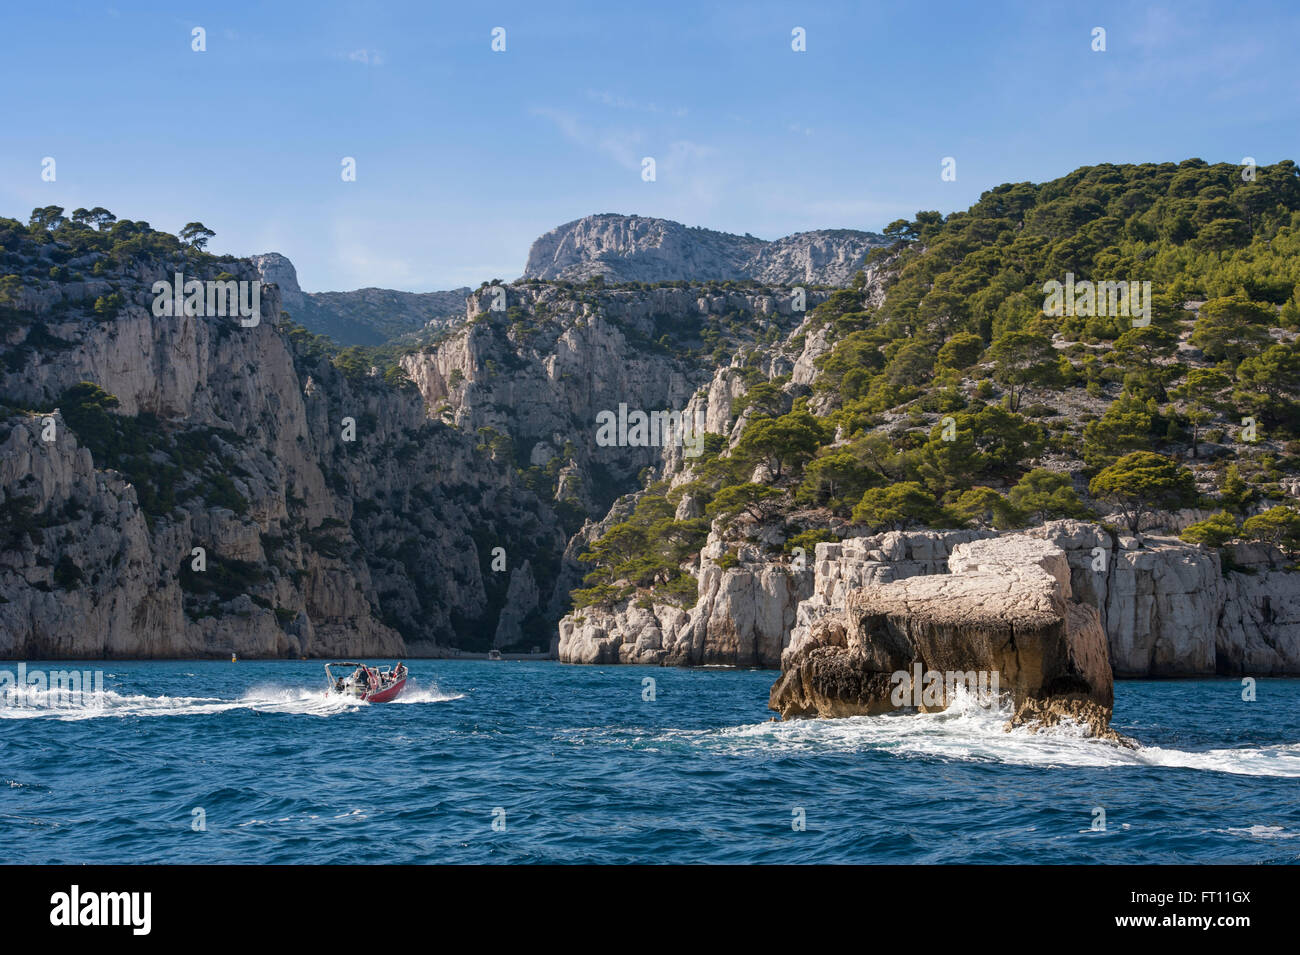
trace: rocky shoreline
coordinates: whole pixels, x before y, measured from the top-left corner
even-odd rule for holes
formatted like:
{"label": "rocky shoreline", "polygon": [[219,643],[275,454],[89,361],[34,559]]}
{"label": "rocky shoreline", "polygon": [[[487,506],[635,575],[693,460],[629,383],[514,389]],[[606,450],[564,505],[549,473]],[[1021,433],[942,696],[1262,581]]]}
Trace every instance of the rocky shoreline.
{"label": "rocky shoreline", "polygon": [[993,675],[1015,709],[1010,725],[1043,726],[1070,719],[1095,736],[1117,738],[1109,728],[1114,678],[1300,675],[1300,576],[1276,549],[1252,544],[1228,547],[1224,556],[1170,537],[1122,535],[1098,524],[1062,519],[1017,533],[971,530],[890,532],[817,545],[813,568],[799,572],[787,562],[753,559],[725,569],[716,564],[717,548],[703,552],[696,604],[688,610],[666,604],[578,610],[561,620],[558,659],[569,663],[718,664],[781,669],[769,705],[783,717],[868,715],[894,711],[902,702],[924,712],[949,706],[952,686],[939,678],[934,696],[908,691],[923,675]]}
{"label": "rocky shoreline", "polygon": [[799,644],[822,619],[845,610],[850,596],[914,577],[949,573],[952,556],[971,542],[1022,536],[1050,542],[1065,554],[1073,597],[1097,610],[1115,678],[1186,677],[1222,675],[1300,675],[1300,578],[1277,549],[1252,543],[1225,547],[1226,572],[1216,552],[1169,537],[1144,535],[1140,540],[1085,521],[1059,520],[1012,534],[973,530],[894,531],[817,545],[812,567],[800,572],[787,560],[750,559],[723,570],[707,546],[702,556],[696,605],[686,610],[661,602],[643,608],[630,603],[607,609],[585,607],[561,619],[558,658],[570,663],[713,664],[778,668],[789,648]]}

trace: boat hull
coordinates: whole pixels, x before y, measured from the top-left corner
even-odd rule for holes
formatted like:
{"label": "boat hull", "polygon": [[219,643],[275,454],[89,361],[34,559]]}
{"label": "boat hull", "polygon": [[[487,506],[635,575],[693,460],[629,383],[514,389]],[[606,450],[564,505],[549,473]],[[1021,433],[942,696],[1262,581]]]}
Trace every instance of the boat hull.
{"label": "boat hull", "polygon": [[379,691],[365,695],[363,699],[370,703],[380,703],[389,702],[397,698],[404,690],[408,678],[403,677],[402,679],[391,685]]}

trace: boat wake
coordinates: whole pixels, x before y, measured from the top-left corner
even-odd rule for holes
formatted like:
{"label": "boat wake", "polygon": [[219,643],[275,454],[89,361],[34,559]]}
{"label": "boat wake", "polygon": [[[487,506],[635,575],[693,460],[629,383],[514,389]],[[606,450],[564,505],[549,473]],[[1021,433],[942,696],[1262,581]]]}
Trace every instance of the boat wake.
{"label": "boat wake", "polygon": [[[128,694],[110,690],[72,694],[56,689],[30,687],[13,689],[0,695],[0,719],[51,719],[69,721],[102,718],[206,715],[242,710],[270,713],[311,715],[325,717],[371,707],[369,703],[314,688],[262,685],[251,688],[237,698]],[[402,696],[386,705],[446,702],[462,698],[464,694],[444,692],[435,685],[424,687],[412,685]]]}
{"label": "boat wake", "polygon": [[910,713],[820,720],[816,719],[769,722],[705,731],[668,730],[639,744],[644,748],[671,747],[687,742],[694,746],[715,747],[735,755],[764,755],[771,758],[841,752],[879,752],[905,758],[983,762],[1054,768],[1068,767],[1175,768],[1251,776],[1300,777],[1300,743],[1197,750],[1187,750],[1140,744],[1132,747],[1090,737],[1086,728],[1073,723],[1034,731],[1021,727],[1006,731],[1010,707],[983,706],[971,696],[959,697],[951,708],[937,713]]}
{"label": "boat wake", "polygon": [[443,691],[435,683],[428,686],[421,686],[417,680],[413,679],[408,681],[408,687],[400,696],[388,705],[438,703],[448,702],[465,698],[465,693]]}

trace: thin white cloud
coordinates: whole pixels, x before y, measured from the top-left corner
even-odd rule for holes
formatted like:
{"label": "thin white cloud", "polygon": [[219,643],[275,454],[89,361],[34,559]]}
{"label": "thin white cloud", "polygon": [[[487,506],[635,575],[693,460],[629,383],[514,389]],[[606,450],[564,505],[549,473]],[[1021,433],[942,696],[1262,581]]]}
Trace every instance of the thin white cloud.
{"label": "thin white cloud", "polygon": [[536,108],[533,113],[552,122],[565,138],[580,146],[597,152],[613,160],[626,169],[640,169],[644,152],[641,147],[646,136],[639,130],[598,130],[585,124],[572,114],[548,108]]}
{"label": "thin white cloud", "polygon": [[589,90],[586,94],[589,100],[614,109],[684,117],[689,113],[685,107],[664,107],[652,102],[642,102],[625,97],[607,90]]}
{"label": "thin white cloud", "polygon": [[611,128],[602,130],[586,124],[571,113],[547,108],[535,108],[533,113],[552,122],[565,138],[579,146],[609,158],[625,169],[641,172],[643,158],[650,157],[655,160],[657,181],[666,181],[675,187],[684,188],[701,199],[713,200],[714,194],[724,183],[724,178],[713,171],[718,151],[713,146],[679,138],[656,146],[644,131]]}

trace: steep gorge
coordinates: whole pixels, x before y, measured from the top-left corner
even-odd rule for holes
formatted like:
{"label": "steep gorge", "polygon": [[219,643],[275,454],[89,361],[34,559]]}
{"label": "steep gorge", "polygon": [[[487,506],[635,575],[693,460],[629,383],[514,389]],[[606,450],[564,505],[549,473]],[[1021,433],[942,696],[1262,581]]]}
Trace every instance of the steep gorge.
{"label": "steep gorge", "polygon": [[[856,591],[946,570],[951,546],[1014,529],[1050,538],[1069,555],[1074,597],[1097,609],[1117,676],[1296,672],[1300,621],[1286,514],[1299,486],[1284,378],[1297,351],[1294,308],[1251,303],[1237,379],[1220,372],[1205,325],[1237,300],[1161,297],[1152,329],[1125,329],[1108,320],[1047,322],[1019,265],[1050,271],[1059,263],[1043,222],[1065,191],[1086,212],[1102,194],[1134,220],[1115,246],[1140,262],[1164,241],[1137,220],[1162,187],[1183,204],[1189,175],[1215,184],[1227,172],[1193,162],[1124,170],[1139,186],[1119,197],[1114,169],[1084,170],[1060,184],[999,186],[969,212],[891,224],[892,246],[837,231],[773,244],[636,217],[589,216],[538,239],[527,272],[558,277],[486,283],[466,297],[464,317],[425,328],[424,345],[342,350],[299,326],[274,285],[265,287],[264,322],[248,329],[227,318],[151,316],[151,282],[176,274],[249,282],[284,272],[287,262],[207,256],[137,222],[99,230],[0,221],[3,422],[5,550],[0,555],[0,653],[273,655],[551,648],[565,661],[778,667],[785,651]],[[1131,448],[1151,446],[1184,478],[1195,499],[1149,509],[1146,531],[1185,532],[1219,519],[1224,538],[1207,547],[1118,529],[1129,517],[1087,480]],[[601,419],[675,413],[691,424],[691,446],[626,429],[611,442]],[[1281,256],[1291,241],[1289,170],[1278,164],[1277,209],[1257,221]],[[1262,442],[1233,436],[1228,389],[1266,425]],[[1194,372],[1218,385],[1213,414],[1179,393]],[[1207,257],[1177,293],[1221,282]],[[1253,483],[1237,486],[1226,460],[1247,466]],[[1088,517],[1067,531],[1042,520]]]}

